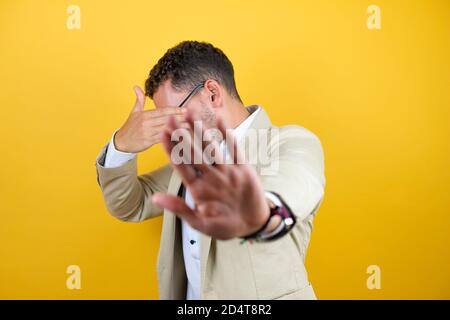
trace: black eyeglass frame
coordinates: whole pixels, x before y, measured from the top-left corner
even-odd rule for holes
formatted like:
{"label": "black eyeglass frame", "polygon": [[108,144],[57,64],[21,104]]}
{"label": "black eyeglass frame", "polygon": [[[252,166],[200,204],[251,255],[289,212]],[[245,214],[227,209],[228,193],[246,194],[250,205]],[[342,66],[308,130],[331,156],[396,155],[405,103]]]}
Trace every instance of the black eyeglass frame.
{"label": "black eyeglass frame", "polygon": [[179,108],[183,107],[183,106],[189,99],[191,97],[198,91],[199,91],[199,89],[203,87],[206,82],[207,81],[204,81],[193,88],[192,90],[187,96],[178,106]]}

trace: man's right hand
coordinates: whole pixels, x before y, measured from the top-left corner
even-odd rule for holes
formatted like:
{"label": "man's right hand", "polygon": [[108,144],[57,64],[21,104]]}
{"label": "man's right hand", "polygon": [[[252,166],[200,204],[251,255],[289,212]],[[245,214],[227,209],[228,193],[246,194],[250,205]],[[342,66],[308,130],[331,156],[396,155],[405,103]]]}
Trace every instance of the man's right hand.
{"label": "man's right hand", "polygon": [[114,144],[116,149],[123,152],[134,153],[141,152],[149,148],[153,145],[160,142],[160,134],[165,127],[169,116],[175,115],[178,121],[186,125],[184,117],[184,108],[172,107],[165,107],[149,110],[144,110],[145,101],[146,97],[142,89],[138,86],[134,86],[134,90],[136,95],[136,102],[128,118],[122,127],[116,132],[114,139]]}

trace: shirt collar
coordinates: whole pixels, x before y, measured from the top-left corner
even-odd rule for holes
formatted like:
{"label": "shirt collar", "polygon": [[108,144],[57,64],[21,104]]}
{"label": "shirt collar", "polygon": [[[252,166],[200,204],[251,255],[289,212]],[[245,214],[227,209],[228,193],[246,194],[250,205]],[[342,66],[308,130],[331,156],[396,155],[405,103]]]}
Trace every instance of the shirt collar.
{"label": "shirt collar", "polygon": [[[258,105],[253,105],[245,108],[250,112],[250,115],[234,129],[232,131],[233,135],[238,143],[244,138],[246,134],[248,129],[252,124],[257,115],[260,111],[261,109]],[[225,145],[225,140],[222,140],[219,145],[219,146],[223,151],[225,147],[225,153],[228,158],[228,150],[226,150]]]}
{"label": "shirt collar", "polygon": [[253,105],[248,107],[247,108],[247,109],[250,113],[250,115],[233,130],[233,133],[237,141],[241,140],[245,135],[248,129],[249,128],[259,112],[261,108],[259,106]]}

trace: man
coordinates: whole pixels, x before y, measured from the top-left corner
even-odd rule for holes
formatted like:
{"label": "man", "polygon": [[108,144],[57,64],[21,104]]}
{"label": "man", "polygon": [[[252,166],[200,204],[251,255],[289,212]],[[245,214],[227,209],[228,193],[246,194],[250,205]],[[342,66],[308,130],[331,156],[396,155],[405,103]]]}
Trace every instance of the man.
{"label": "man", "polygon": [[[164,217],[158,261],[159,294],[161,299],[316,299],[307,275],[304,262],[312,228],[312,220],[323,199],[325,181],[322,149],[319,139],[307,129],[298,126],[274,127],[262,107],[255,105],[245,108],[236,89],[233,66],[221,50],[206,42],[184,41],[166,52],[152,69],[145,84],[145,94],[139,87],[135,87],[136,103],[126,121],[100,153],[96,161],[97,176],[109,213],[124,221],[139,222],[159,215],[163,212]],[[147,174],[137,175],[136,154],[144,151],[160,141],[172,163]],[[180,130],[185,132],[182,140],[194,147],[179,160],[175,136]],[[261,146],[241,145],[253,130],[269,140]],[[209,130],[216,130],[215,138],[195,144],[195,130],[198,123],[202,125],[201,137],[213,137]],[[145,95],[153,99],[156,109],[144,111]],[[243,154],[258,154],[256,161],[248,164]],[[183,161],[197,154],[202,161]],[[210,157],[205,156],[208,146],[213,146]],[[227,128],[233,129],[230,143]]]}

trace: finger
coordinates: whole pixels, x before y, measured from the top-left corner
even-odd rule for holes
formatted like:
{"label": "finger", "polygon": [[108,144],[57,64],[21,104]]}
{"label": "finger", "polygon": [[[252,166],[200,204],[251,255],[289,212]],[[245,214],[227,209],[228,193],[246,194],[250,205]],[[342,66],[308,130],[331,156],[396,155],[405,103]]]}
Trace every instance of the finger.
{"label": "finger", "polygon": [[[156,122],[161,124],[156,124],[153,122],[149,122],[145,124],[144,132],[143,134],[148,140],[149,138],[149,143],[153,144],[161,142],[161,134],[167,127],[167,123],[165,122]],[[185,129],[190,127],[184,122],[180,122],[180,127]]]}
{"label": "finger", "polygon": [[203,151],[205,161],[210,164],[221,163],[222,158],[220,153],[224,153],[220,146],[220,143],[224,138],[221,133],[217,128],[211,128],[203,131],[203,137],[204,142],[203,146],[204,150]]}
{"label": "finger", "polygon": [[[197,172],[193,165],[196,156],[195,154],[198,150],[193,143],[193,133],[189,130],[181,129],[180,124],[174,116],[171,116],[168,121],[168,128],[169,132],[174,132],[177,130],[182,135],[183,139],[182,143],[188,148],[189,153],[191,153],[189,158],[183,152],[183,161],[175,166],[175,169],[178,173],[187,186],[191,184],[197,177]],[[176,156],[176,154],[172,154],[172,156]],[[172,163],[176,163],[172,161]]]}
{"label": "finger", "polygon": [[[190,110],[188,110],[185,115],[185,121],[190,127],[191,132],[193,132],[194,140],[194,149],[196,157],[195,159],[201,159],[201,161],[194,162],[194,165],[202,166],[203,168],[201,169],[211,169],[209,165],[212,165],[215,161],[214,157],[216,153],[220,150],[218,141],[222,139],[215,134],[210,134],[218,131],[214,128],[209,128],[205,125],[203,125],[203,121],[199,119],[195,119],[193,112]],[[203,167],[204,164],[208,165],[207,167]]]}
{"label": "finger", "polygon": [[[190,144],[190,140],[191,138],[189,132],[189,125],[184,122],[178,122],[178,126],[176,129],[170,125],[169,117],[165,124],[154,127],[153,126],[151,131],[161,136],[166,135],[170,143],[170,148],[173,148],[177,144],[181,142],[184,143]],[[177,131],[178,128],[181,131]]]}
{"label": "finger", "polygon": [[[168,120],[167,127],[163,131],[161,135],[161,141],[163,145],[165,151],[169,158],[171,163],[175,170],[180,176],[185,184],[185,185],[189,185],[194,181],[196,177],[196,173],[194,169],[191,165],[186,165],[186,159],[182,159],[182,161],[178,160],[179,154],[173,153],[173,149],[178,142],[171,140],[172,133],[176,128],[176,121],[172,116]],[[186,130],[182,130],[181,133],[183,137],[183,141],[179,143],[187,143],[187,146],[190,146],[189,142],[190,136]],[[188,155],[183,154],[183,158]]]}
{"label": "finger", "polygon": [[201,122],[195,122],[192,111],[187,110],[184,116],[186,122],[189,127],[189,132],[191,136],[191,146],[193,153],[193,163],[199,165],[203,162],[202,152],[203,148],[203,130],[198,131],[202,128]]}
{"label": "finger", "polygon": [[155,118],[162,117],[166,118],[171,115],[175,115],[177,114],[181,115],[185,113],[186,113],[186,109],[182,108],[174,107],[162,107],[160,108],[152,109],[144,111],[145,117],[151,118]]}
{"label": "finger", "polygon": [[[150,136],[157,135],[162,135],[160,134],[164,131],[163,130],[167,129],[167,124],[161,124],[163,125],[153,126],[149,127]],[[189,126],[185,123],[180,123],[180,128],[184,129],[188,129]],[[172,137],[173,132],[169,132],[171,133],[171,139]]]}
{"label": "finger", "polygon": [[[191,111],[187,111],[185,115],[185,122],[189,128],[190,143],[191,155],[191,163],[194,168],[199,171],[204,175],[209,178],[213,177],[218,178],[213,175],[205,175],[209,172],[215,168],[211,165],[214,163],[214,153],[218,148],[218,144],[214,141],[208,141],[204,139],[205,135],[205,127],[196,121],[202,121],[200,120],[195,120],[195,125],[193,115]],[[200,127],[197,125],[201,125]]]}
{"label": "finger", "polygon": [[[152,142],[153,140],[152,144],[159,143],[161,142],[161,136],[162,132],[166,129],[166,124],[164,124],[159,126],[151,128],[151,132],[149,138]],[[185,123],[181,123],[180,125],[181,127],[186,129],[190,127]]]}
{"label": "finger", "polygon": [[182,198],[173,195],[162,193],[155,193],[152,197],[152,202],[156,205],[160,207],[168,210],[172,212],[182,219],[188,222],[192,227],[197,229],[201,228],[201,220],[197,217],[195,213],[186,203]]}
{"label": "finger", "polygon": [[[150,117],[144,120],[146,124],[147,125],[151,127],[152,126],[166,125],[168,120],[168,116],[163,116],[159,117]],[[183,125],[185,125],[188,129],[189,127],[185,121],[184,116],[185,115],[177,114],[173,116],[177,119],[178,123],[179,122]]]}
{"label": "finger", "polygon": [[139,86],[135,85],[133,88],[134,92],[135,92],[136,98],[135,104],[132,110],[132,112],[137,112],[142,111],[144,110],[145,100],[145,95],[143,91]]}

